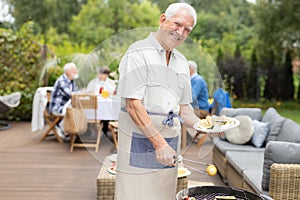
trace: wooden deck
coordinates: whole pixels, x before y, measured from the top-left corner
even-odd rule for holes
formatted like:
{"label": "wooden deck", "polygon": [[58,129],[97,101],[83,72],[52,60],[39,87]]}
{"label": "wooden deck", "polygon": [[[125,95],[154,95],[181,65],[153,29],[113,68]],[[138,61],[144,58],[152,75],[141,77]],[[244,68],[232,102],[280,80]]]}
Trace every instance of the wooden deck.
{"label": "wooden deck", "polygon": [[[59,200],[80,200],[97,200],[96,179],[105,156],[110,155],[114,145],[104,136],[102,135],[99,152],[95,154],[94,149],[76,148],[73,153],[69,153],[69,143],[60,144],[54,138],[48,138],[41,142],[40,139],[44,130],[35,132],[31,132],[31,126],[30,122],[12,122],[10,130],[0,131],[0,199],[11,200],[48,200],[52,199]],[[184,157],[194,160],[201,158],[202,161],[211,163],[211,151],[212,145],[209,138],[200,149],[194,144],[189,145],[183,152]],[[212,177],[190,170],[193,173],[188,177],[190,186],[199,185],[224,185],[218,175]],[[205,166],[187,162],[185,163],[204,171]]]}

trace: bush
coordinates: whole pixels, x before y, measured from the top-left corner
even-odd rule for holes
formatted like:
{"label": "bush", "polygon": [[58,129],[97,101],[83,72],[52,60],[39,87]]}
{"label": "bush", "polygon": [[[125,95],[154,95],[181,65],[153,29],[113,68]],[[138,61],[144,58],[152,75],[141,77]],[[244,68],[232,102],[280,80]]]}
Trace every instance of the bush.
{"label": "bush", "polygon": [[35,91],[38,86],[38,79],[41,68],[41,45],[36,42],[33,34],[32,33],[34,26],[33,22],[29,22],[24,24],[20,32],[16,33],[9,29],[0,29],[0,75],[0,84],[1,82],[0,93],[1,96],[19,91],[22,95],[21,104],[17,107],[1,115],[0,117],[10,120],[27,120],[31,119],[32,109],[32,101]]}

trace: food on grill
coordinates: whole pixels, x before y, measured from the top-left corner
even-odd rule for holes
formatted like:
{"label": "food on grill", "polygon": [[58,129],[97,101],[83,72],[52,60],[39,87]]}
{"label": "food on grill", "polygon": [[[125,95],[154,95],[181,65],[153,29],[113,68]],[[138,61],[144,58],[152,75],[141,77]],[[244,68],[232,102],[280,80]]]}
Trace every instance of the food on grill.
{"label": "food on grill", "polygon": [[196,200],[196,198],[195,197],[191,197],[185,196],[185,198],[184,196],[182,200]]}
{"label": "food on grill", "polygon": [[216,195],[215,200],[236,200],[235,196],[217,196]]}

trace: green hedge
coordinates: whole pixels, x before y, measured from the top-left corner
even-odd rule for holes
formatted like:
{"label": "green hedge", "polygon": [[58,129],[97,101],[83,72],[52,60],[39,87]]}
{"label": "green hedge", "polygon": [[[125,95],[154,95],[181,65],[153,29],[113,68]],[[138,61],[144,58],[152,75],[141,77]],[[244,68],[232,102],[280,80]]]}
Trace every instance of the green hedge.
{"label": "green hedge", "polygon": [[14,32],[9,29],[0,29],[0,85],[1,83],[0,92],[0,96],[6,95],[17,91],[22,93],[21,102],[19,106],[0,115],[0,117],[9,120],[30,120],[32,113],[32,102],[35,90],[38,86],[38,80],[42,65],[41,60],[41,45],[37,43],[33,34],[32,35],[33,23],[26,23],[19,32]]}

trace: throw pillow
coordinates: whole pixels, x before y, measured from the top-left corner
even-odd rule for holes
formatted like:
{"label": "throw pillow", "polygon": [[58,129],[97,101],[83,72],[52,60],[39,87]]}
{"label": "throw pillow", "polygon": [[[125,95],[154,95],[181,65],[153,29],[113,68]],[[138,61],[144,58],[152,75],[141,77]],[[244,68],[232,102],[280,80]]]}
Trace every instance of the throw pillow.
{"label": "throw pillow", "polygon": [[258,148],[262,147],[268,135],[269,131],[270,124],[268,122],[266,123],[255,120],[252,121],[254,127],[254,131],[253,135],[251,139],[251,143],[256,147]]}
{"label": "throw pillow", "polygon": [[300,144],[287,142],[277,141],[271,141],[267,143],[264,153],[263,175],[262,178],[262,188],[267,191],[269,190],[270,172],[271,165],[274,163],[291,164],[300,164]]}
{"label": "throw pillow", "polygon": [[245,144],[250,141],[253,135],[254,130],[251,118],[247,116],[243,115],[238,115],[240,116],[236,116],[235,118],[240,121],[240,125],[232,129],[225,132],[226,139],[230,142],[234,144]]}
{"label": "throw pillow", "polygon": [[284,141],[289,142],[300,143],[300,124],[297,123],[290,119],[286,119],[283,123],[281,127],[280,131],[277,136],[276,139],[276,141]]}
{"label": "throw pillow", "polygon": [[278,113],[275,108],[270,107],[266,112],[262,120],[262,122],[269,122],[270,124],[270,130],[268,135],[266,139],[266,143],[268,143],[270,141],[275,141],[280,131],[281,127],[283,123],[286,119],[278,114]]}

